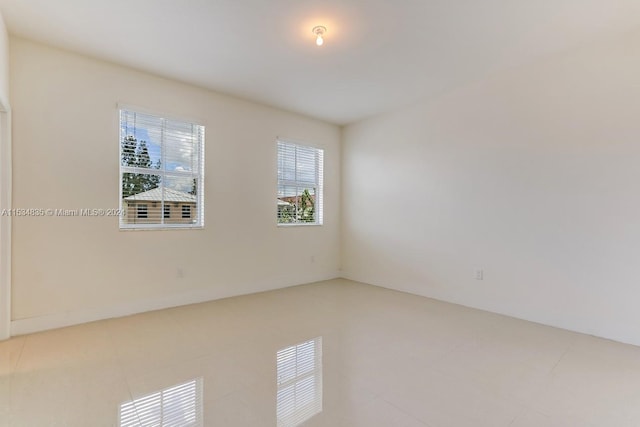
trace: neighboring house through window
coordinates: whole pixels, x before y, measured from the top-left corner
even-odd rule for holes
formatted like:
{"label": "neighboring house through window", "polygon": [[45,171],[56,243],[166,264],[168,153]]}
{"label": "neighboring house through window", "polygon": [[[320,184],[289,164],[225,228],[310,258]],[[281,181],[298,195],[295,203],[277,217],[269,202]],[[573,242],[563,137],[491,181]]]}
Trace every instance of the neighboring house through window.
{"label": "neighboring house through window", "polygon": [[278,185],[277,192],[277,224],[282,225],[302,224],[315,225],[321,225],[323,221],[323,150],[317,148],[295,144],[279,140],[277,144]]}
{"label": "neighboring house through window", "polygon": [[136,205],[137,217],[139,219],[147,219],[148,217],[148,208],[147,204],[138,204]]}
{"label": "neighboring house through window", "polygon": [[[121,208],[124,213],[120,220],[120,229],[169,228],[197,228],[203,226],[204,207],[203,188],[204,160],[204,127],[198,124],[135,111],[128,109],[120,109],[120,174]],[[182,212],[172,215],[171,204],[182,207]]]}
{"label": "neighboring house through window", "polygon": [[191,206],[189,205],[182,205],[182,218],[185,219],[191,218]]}

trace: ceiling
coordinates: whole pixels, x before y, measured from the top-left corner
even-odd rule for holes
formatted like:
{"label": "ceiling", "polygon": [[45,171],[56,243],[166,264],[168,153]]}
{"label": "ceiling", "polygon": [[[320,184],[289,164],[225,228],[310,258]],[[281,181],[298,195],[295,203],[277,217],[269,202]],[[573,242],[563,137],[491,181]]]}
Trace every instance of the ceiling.
{"label": "ceiling", "polygon": [[[640,26],[640,0],[237,0],[0,0],[0,10],[11,34],[20,36],[262,103],[311,116],[336,124],[345,124],[437,95],[501,69],[527,63],[543,55],[567,49],[594,39],[615,36]],[[311,30],[316,24],[328,27],[324,46],[317,47]]]}

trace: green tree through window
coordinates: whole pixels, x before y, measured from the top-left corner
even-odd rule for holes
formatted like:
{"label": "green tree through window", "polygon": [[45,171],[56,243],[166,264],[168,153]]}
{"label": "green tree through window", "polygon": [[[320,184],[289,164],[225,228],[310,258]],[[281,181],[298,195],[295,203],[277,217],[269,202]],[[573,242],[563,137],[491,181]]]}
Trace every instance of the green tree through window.
{"label": "green tree through window", "polygon": [[[161,169],[161,162],[159,159],[154,166],[149,154],[146,141],[137,141],[135,137],[131,136],[126,136],[122,143],[122,165],[124,166]],[[122,180],[122,191],[123,197],[127,197],[159,187],[160,182],[160,176],[158,175],[131,173],[123,173]]]}

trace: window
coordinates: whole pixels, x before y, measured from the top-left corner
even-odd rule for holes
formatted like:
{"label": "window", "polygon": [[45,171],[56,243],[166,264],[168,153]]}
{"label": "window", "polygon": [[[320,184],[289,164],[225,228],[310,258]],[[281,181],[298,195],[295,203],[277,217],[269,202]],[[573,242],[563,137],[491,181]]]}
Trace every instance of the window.
{"label": "window", "polygon": [[147,219],[148,217],[148,208],[146,204],[141,204],[137,205],[137,218],[142,219]]}
{"label": "window", "polygon": [[[204,217],[203,180],[204,158],[204,127],[197,124],[129,110],[120,109],[120,174],[121,208],[123,215],[120,219],[120,229],[167,228],[202,228]],[[182,217],[171,218],[171,203],[183,205]],[[189,215],[185,217],[184,205],[189,208]]]}
{"label": "window", "polygon": [[182,218],[185,219],[191,218],[191,206],[189,205],[183,205],[182,208]]}
{"label": "window", "polygon": [[310,224],[321,225],[323,221],[323,150],[311,147],[278,141],[277,146],[278,181],[277,198],[277,221],[278,225],[297,224]]}
{"label": "window", "polygon": [[322,368],[322,337],[317,337],[311,340],[279,350],[276,355],[277,365],[277,427],[296,427],[322,411],[323,406],[322,385],[323,381]]}

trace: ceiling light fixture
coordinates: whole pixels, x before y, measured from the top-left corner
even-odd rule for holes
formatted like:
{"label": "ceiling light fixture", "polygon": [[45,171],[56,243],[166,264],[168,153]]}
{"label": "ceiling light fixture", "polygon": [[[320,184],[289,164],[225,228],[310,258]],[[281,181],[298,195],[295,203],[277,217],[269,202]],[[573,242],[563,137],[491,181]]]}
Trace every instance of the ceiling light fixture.
{"label": "ceiling light fixture", "polygon": [[326,27],[322,26],[317,26],[312,29],[313,34],[317,35],[316,36],[316,45],[318,46],[322,46],[324,42],[323,38],[327,30]]}

